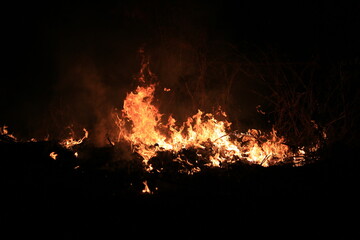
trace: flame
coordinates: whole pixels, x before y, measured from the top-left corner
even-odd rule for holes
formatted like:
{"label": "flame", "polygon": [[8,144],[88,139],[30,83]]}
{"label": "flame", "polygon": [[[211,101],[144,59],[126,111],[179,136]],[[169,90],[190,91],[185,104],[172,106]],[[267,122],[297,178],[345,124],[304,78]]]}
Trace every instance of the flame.
{"label": "flame", "polygon": [[[13,134],[9,133],[8,128],[8,126],[4,125],[2,126],[0,126],[0,137],[3,136],[5,140],[6,139],[12,141],[17,141],[17,139]],[[1,141],[1,137],[0,139]]]}
{"label": "flame", "polygon": [[69,137],[68,139],[64,139],[64,140],[60,142],[60,146],[61,145],[64,147],[68,149],[72,148],[74,146],[82,143],[84,139],[88,138],[88,131],[84,128],[83,127],[84,135],[84,136],[78,140],[74,139],[74,137]]}
{"label": "flame", "polygon": [[56,159],[58,155],[57,153],[53,152],[52,151],[49,155],[52,159],[56,160]]}
{"label": "flame", "polygon": [[[141,69],[138,79],[141,85],[126,95],[121,112],[116,114],[116,123],[118,127],[118,141],[126,141],[130,143],[133,150],[143,158],[143,162],[147,171],[162,171],[153,167],[148,161],[163,151],[169,151],[173,157],[173,161],[185,167],[180,172],[191,174],[201,171],[199,165],[182,153],[184,149],[192,149],[196,152],[196,156],[203,160],[208,167],[221,167],[225,164],[241,161],[257,164],[267,167],[290,159],[297,166],[301,166],[305,159],[306,151],[315,152],[320,146],[320,142],[309,149],[300,146],[297,150],[291,150],[283,137],[279,136],[274,128],[269,134],[255,129],[250,129],[246,132],[240,133],[231,129],[232,123],[227,120],[227,114],[220,109],[214,113],[206,113],[199,109],[193,116],[188,117],[185,122],[180,123],[171,115],[166,119],[164,114],[160,112],[158,107],[154,104],[156,84],[147,82],[148,77],[153,82],[155,78],[149,68],[149,60],[143,60]],[[74,131],[70,128],[72,136],[59,142],[64,147],[69,149],[82,143],[89,135],[87,129],[83,128],[84,136],[76,141]],[[4,125],[0,129],[0,139],[16,141],[15,137],[8,132],[8,127]],[[143,193],[151,193],[145,180]],[[58,154],[52,151],[49,156],[56,161]],[[260,114],[264,114],[259,104],[256,109]],[[171,88],[163,88],[163,92],[170,92]],[[74,156],[79,157],[78,152],[74,152]],[[323,131],[323,138],[326,139],[326,133]],[[115,145],[109,138],[110,145]],[[317,128],[316,122],[312,123]],[[35,138],[29,141],[36,141]],[[45,141],[49,139],[48,135]]]}
{"label": "flame", "polygon": [[149,188],[146,179],[144,182],[143,180],[144,188],[142,191],[142,193],[152,194],[152,193]]}
{"label": "flame", "polygon": [[[142,156],[145,165],[149,172],[153,167],[147,162],[161,151],[171,151],[177,156],[173,161],[185,161],[179,157],[179,152],[183,149],[193,148],[198,150],[196,154],[208,160],[207,166],[219,167],[224,163],[230,163],[241,160],[245,160],[249,162],[259,164],[263,166],[269,166],[275,164],[295,155],[285,143],[285,138],[277,136],[277,132],[274,130],[267,134],[255,129],[251,129],[244,133],[239,134],[231,131],[231,123],[225,119],[228,115],[220,109],[216,114],[206,113],[200,110],[195,114],[187,119],[184,123],[178,125],[175,118],[171,116],[164,122],[164,116],[154,104],[154,100],[155,84],[149,84],[145,86],[138,86],[135,91],[128,93],[124,101],[123,109],[117,119],[117,124],[119,128],[119,141],[124,140],[130,142],[135,152]],[[193,167],[189,174],[200,171],[197,167]],[[144,78],[140,78],[140,83],[144,83]],[[217,116],[221,116],[224,120],[219,120]]]}
{"label": "flame", "polygon": [[[155,144],[169,150],[173,147],[165,141],[166,137],[160,133],[159,129],[161,126],[161,115],[156,107],[152,103],[154,97],[155,85],[153,84],[146,87],[138,87],[135,91],[128,94],[124,102],[122,113],[123,113],[123,118],[119,118],[118,126],[120,127],[120,133],[119,138],[123,138],[133,144],[137,149],[146,162],[155,155]],[[131,121],[131,129],[129,132],[126,128],[126,123]]]}
{"label": "flame", "polygon": [[8,133],[8,129],[7,131],[8,127],[9,126],[3,125],[4,126],[0,127],[0,134],[3,135],[7,135]]}

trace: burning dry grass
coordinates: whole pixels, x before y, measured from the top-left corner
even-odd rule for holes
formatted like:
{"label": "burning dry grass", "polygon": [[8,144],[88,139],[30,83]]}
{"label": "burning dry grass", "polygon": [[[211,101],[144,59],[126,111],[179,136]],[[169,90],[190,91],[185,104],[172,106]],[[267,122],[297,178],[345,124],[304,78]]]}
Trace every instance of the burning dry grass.
{"label": "burning dry grass", "polygon": [[[355,103],[347,100],[345,85],[346,78],[344,71],[339,75],[341,80],[340,85],[343,92],[335,93],[330,84],[326,86],[319,85],[315,80],[316,70],[313,66],[296,67],[285,65],[275,65],[268,62],[257,64],[248,61],[247,64],[233,64],[228,68],[224,67],[223,76],[229,84],[226,91],[229,96],[231,87],[240,73],[252,72],[254,77],[269,90],[271,94],[265,96],[258,92],[268,103],[256,108],[262,115],[270,119],[271,131],[266,131],[252,128],[245,131],[234,130],[234,125],[229,119],[228,114],[219,107],[211,113],[207,113],[199,109],[193,115],[188,117],[182,122],[178,121],[172,114],[163,114],[157,104],[156,89],[163,89],[165,93],[174,92],[170,88],[162,87],[157,78],[150,70],[148,58],[143,57],[140,73],[136,76],[139,84],[133,91],[127,94],[124,100],[122,110],[114,113],[114,121],[117,127],[114,131],[117,139],[107,136],[111,154],[106,157],[113,159],[101,165],[108,169],[117,165],[129,168],[131,164],[141,163],[147,172],[158,173],[170,171],[192,175],[210,168],[226,168],[232,164],[241,163],[256,164],[264,167],[275,165],[288,164],[292,166],[300,166],[319,158],[318,150],[334,139],[336,126],[343,124],[340,128],[342,132],[338,136],[342,138],[347,135],[358,117],[349,105]],[[76,137],[74,131],[70,127],[70,136],[58,142],[61,146],[72,151],[74,157],[80,160],[90,159],[88,151],[82,152],[77,149],[94,133],[85,129],[83,137]],[[16,141],[15,137],[9,133],[5,125],[1,130],[1,141]],[[203,81],[211,69],[207,66],[204,61],[202,75],[199,81]],[[62,155],[52,150],[48,155],[53,159],[57,159]],[[330,105],[340,100],[344,105]],[[323,93],[328,90],[329,96]],[[231,101],[226,98],[224,102]]]}
{"label": "burning dry grass", "polygon": [[190,174],[202,170],[190,163],[188,159],[184,159],[181,151],[185,149],[196,149],[196,155],[204,160],[208,166],[215,167],[220,167],[225,163],[230,163],[242,160],[266,166],[272,165],[292,159],[294,164],[300,164],[299,157],[304,157],[304,150],[299,147],[293,151],[287,146],[286,141],[283,137],[279,137],[274,129],[269,133],[265,134],[258,130],[251,129],[244,133],[238,133],[235,131],[231,130],[231,124],[227,119],[227,114],[220,109],[215,114],[209,113],[205,113],[200,110],[181,124],[177,124],[176,119],[171,115],[164,121],[164,116],[154,104],[154,96],[156,84],[145,82],[148,75],[151,81],[154,77],[150,70],[148,62],[144,62],[142,66],[138,79],[142,86],[138,86],[135,91],[128,93],[124,102],[122,111],[120,115],[115,115],[119,131],[118,141],[126,141],[131,143],[133,151],[137,152],[144,160],[144,163],[150,172],[153,167],[148,162],[160,152],[165,151],[172,152],[173,156],[173,161],[183,163],[183,165],[194,166],[189,173]]}
{"label": "burning dry grass", "polygon": [[[143,61],[138,79],[141,84],[132,92],[128,93],[125,99],[121,113],[115,113],[115,119],[118,129],[118,145],[109,139],[110,146],[116,148],[123,142],[129,143],[130,150],[137,154],[137,158],[141,158],[147,172],[160,172],[164,170],[164,161],[171,161],[170,165],[175,166],[178,172],[192,175],[210,167],[223,167],[240,161],[267,166],[283,163],[290,163],[298,167],[303,164],[307,151],[304,147],[298,146],[291,148],[284,137],[279,136],[275,129],[267,133],[254,129],[243,132],[231,130],[232,123],[228,121],[226,113],[219,108],[215,113],[205,113],[200,110],[184,122],[179,124],[172,115],[165,117],[154,104],[156,83],[146,83],[155,79],[154,74],[150,71],[148,62]],[[58,142],[61,146],[74,152],[74,156],[78,158],[80,153],[75,149],[89,137],[89,132],[84,128],[84,136],[76,140],[74,130],[70,129],[70,136]],[[13,135],[9,134],[5,125],[1,130],[2,138],[15,139]],[[53,151],[48,154],[54,161],[59,156]],[[132,160],[132,154],[124,154],[121,158],[126,156]],[[156,163],[156,159],[163,159],[161,164]]]}

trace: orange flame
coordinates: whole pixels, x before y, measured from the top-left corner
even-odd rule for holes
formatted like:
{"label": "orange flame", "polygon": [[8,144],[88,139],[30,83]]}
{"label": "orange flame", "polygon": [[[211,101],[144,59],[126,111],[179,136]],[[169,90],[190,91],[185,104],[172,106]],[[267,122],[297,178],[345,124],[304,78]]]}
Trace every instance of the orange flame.
{"label": "orange flame", "polygon": [[[134,151],[141,155],[149,170],[153,168],[148,165],[148,161],[160,151],[171,151],[176,154],[183,148],[207,149],[210,154],[208,166],[221,166],[222,163],[226,162],[230,163],[241,159],[266,166],[274,164],[294,155],[285,143],[284,138],[278,137],[275,130],[268,134],[264,134],[258,130],[252,129],[245,133],[237,134],[232,133],[230,129],[231,123],[226,120],[222,121],[216,119],[214,115],[210,113],[204,113],[200,110],[186,121],[180,125],[176,125],[176,119],[170,116],[166,122],[162,120],[163,114],[160,113],[158,108],[153,104],[155,88],[155,84],[150,84],[147,86],[138,86],[134,92],[128,93],[123,105],[122,115],[117,117],[117,124],[119,128],[119,140],[126,140],[132,144]],[[219,114],[226,118],[226,112],[219,111]]]}
{"label": "orange flame", "polygon": [[8,126],[4,125],[2,126],[0,126],[0,136],[6,136],[9,140],[13,141],[17,141],[17,139],[14,135],[9,133],[8,128]]}
{"label": "orange flame", "polygon": [[144,188],[142,191],[142,193],[147,194],[152,194],[152,193],[149,188],[146,179],[144,182],[143,180]]}
{"label": "orange flame", "polygon": [[84,136],[78,140],[74,139],[74,137],[72,136],[67,139],[64,139],[64,140],[60,142],[60,146],[61,144],[63,147],[68,148],[68,149],[73,147],[74,146],[82,143],[84,139],[88,138],[88,131],[84,128],[83,127],[84,135]]}
{"label": "orange flame", "polygon": [[52,152],[48,155],[54,160],[56,160],[58,155],[57,153],[53,152]]}

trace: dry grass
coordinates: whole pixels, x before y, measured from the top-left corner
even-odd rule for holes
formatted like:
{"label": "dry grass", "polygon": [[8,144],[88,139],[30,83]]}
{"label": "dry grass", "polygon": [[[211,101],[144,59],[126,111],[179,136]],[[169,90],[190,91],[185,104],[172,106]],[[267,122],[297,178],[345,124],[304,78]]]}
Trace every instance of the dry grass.
{"label": "dry grass", "polygon": [[[229,45],[226,50],[215,55],[211,55],[211,48],[206,54],[201,51],[199,59],[199,78],[194,80],[198,95],[198,100],[193,94],[193,104],[198,107],[206,102],[222,106],[225,111],[236,113],[236,99],[246,91],[250,91],[262,99],[261,109],[265,111],[269,128],[274,127],[278,133],[286,138],[290,146],[304,146],[309,150],[317,146],[323,147],[341,142],[352,145],[356,145],[358,133],[355,125],[359,121],[360,91],[355,87],[360,75],[360,60],[355,60],[344,62],[331,62],[317,59],[301,62],[285,60],[278,55],[270,52],[264,53],[258,49],[251,57],[239,52],[235,47]],[[216,81],[221,83],[215,91],[205,89]],[[236,89],[244,82],[253,82],[253,85],[249,84],[249,89]]]}

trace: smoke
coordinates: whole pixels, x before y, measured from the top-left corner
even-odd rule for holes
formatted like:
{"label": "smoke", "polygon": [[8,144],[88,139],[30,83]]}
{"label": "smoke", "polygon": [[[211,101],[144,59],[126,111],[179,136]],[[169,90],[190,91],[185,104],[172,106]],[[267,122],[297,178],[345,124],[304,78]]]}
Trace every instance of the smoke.
{"label": "smoke", "polygon": [[[151,71],[157,76],[158,86],[154,102],[167,117],[171,113],[180,123],[196,113],[198,109],[208,112],[214,112],[221,106],[224,111],[233,113],[233,119],[246,118],[255,119],[253,115],[247,115],[243,112],[256,112],[255,107],[258,103],[251,100],[254,96],[244,92],[246,79],[240,80],[239,69],[230,64],[235,59],[233,50],[220,33],[213,30],[216,19],[217,6],[187,1],[171,4],[164,2],[153,4],[141,1],[136,4],[128,3],[111,8],[106,7],[99,11],[91,5],[70,14],[71,23],[61,23],[55,32],[54,54],[57,82],[54,86],[51,113],[52,135],[62,135],[66,126],[74,126],[81,135],[83,126],[89,130],[91,140],[98,145],[107,144],[107,137],[115,135],[116,128],[114,124],[113,114],[116,108],[120,110],[127,92],[134,90],[138,82],[134,78],[141,67],[142,56],[137,52],[141,48],[145,50],[145,56],[149,58]],[[234,90],[240,89],[244,97],[238,96]],[[162,89],[167,87],[172,91],[166,92]],[[233,94],[238,100],[232,99]]]}
{"label": "smoke", "polygon": [[54,96],[53,103],[54,107],[51,116],[56,129],[61,133],[64,129],[67,126],[80,129],[84,127],[91,131],[91,139],[97,144],[103,144],[104,134],[109,130],[105,127],[110,124],[111,102],[108,96],[110,96],[108,88],[102,80],[102,76],[94,63],[90,60],[78,59],[77,61],[69,66],[63,66],[64,70],[59,76],[60,81],[55,86],[56,91]]}
{"label": "smoke", "polygon": [[[138,53],[139,48],[145,48],[145,53],[150,59],[151,69],[158,77],[160,87],[157,95],[158,103],[164,113],[174,113],[180,120],[195,113],[198,108],[203,108],[208,105],[204,85],[200,85],[205,81],[205,69],[201,69],[204,63],[199,52],[207,44],[206,27],[208,19],[205,15],[205,10],[188,12],[190,8],[189,2],[172,6],[166,6],[152,5],[145,2],[133,5],[129,3],[111,9],[106,7],[103,13],[91,7],[76,11],[70,15],[71,26],[67,23],[61,23],[55,32],[54,54],[57,82],[54,86],[54,92],[51,106],[50,117],[52,133],[55,137],[66,134],[64,130],[68,125],[78,129],[80,135],[82,127],[86,127],[90,133],[90,139],[97,145],[107,144],[107,136],[114,135],[115,129],[113,115],[115,108],[120,109],[127,92],[133,90],[138,83],[134,78],[140,69],[141,57]],[[168,93],[160,92],[163,86],[173,90]]]}
{"label": "smoke", "polygon": [[[19,78],[25,88],[32,88],[31,99],[26,89],[15,91],[19,97],[17,110],[11,110],[9,115],[17,111],[21,113],[18,121],[31,130],[30,136],[38,130],[39,137],[49,134],[51,138],[65,137],[69,126],[80,135],[84,126],[90,133],[89,138],[98,145],[106,144],[106,136],[114,134],[112,114],[116,108],[121,109],[123,100],[128,92],[136,88],[137,83],[134,78],[140,68],[141,58],[138,54],[139,48],[145,48],[145,53],[150,59],[150,66],[159,83],[155,104],[159,106],[162,112],[174,115],[180,121],[196,113],[198,108],[210,113],[221,105],[226,112],[236,112],[243,107],[230,97],[240,85],[236,68],[223,73],[227,61],[231,60],[231,49],[223,50],[226,43],[221,26],[217,25],[224,15],[220,14],[221,5],[220,1],[216,3],[185,1],[170,2],[166,1],[131,1],[122,3],[84,4],[62,4],[50,8],[46,11],[37,10],[31,14],[23,10],[24,16],[19,25],[28,22],[26,32],[33,39],[19,50],[30,49],[23,64],[31,70],[25,71]],[[170,92],[161,91],[164,87],[171,88]],[[13,70],[19,71],[23,66],[17,66]],[[9,72],[9,79],[14,77],[13,72]],[[18,57],[13,58],[18,62]]]}

